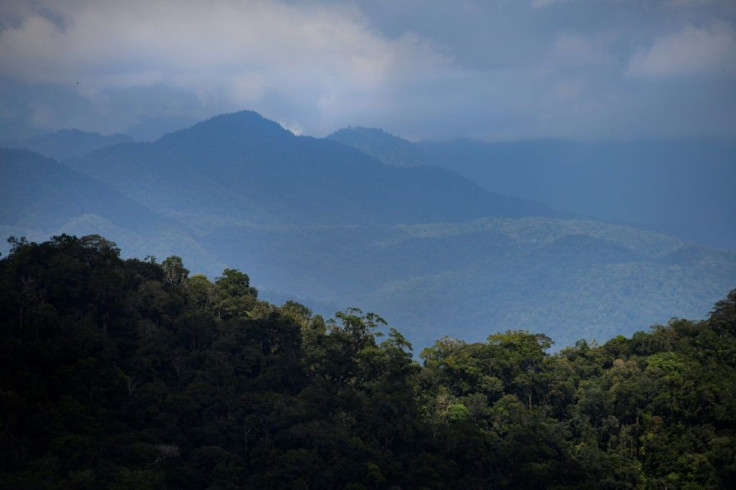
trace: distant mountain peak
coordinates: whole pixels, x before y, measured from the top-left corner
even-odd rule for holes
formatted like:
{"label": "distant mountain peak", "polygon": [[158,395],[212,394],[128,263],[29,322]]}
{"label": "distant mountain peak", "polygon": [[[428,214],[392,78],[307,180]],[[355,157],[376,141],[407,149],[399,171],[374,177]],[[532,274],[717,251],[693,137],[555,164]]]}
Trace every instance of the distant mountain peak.
{"label": "distant mountain peak", "polygon": [[213,143],[234,140],[240,141],[250,136],[256,136],[261,140],[295,137],[292,133],[275,122],[265,118],[256,112],[245,110],[233,113],[218,115],[198,123],[188,128],[164,135],[158,141],[167,142],[176,140],[205,137]]}
{"label": "distant mountain peak", "polygon": [[388,165],[403,167],[419,166],[425,164],[423,154],[410,142],[378,128],[354,127],[348,127],[331,134],[326,139],[336,141],[348,146],[354,147]]}

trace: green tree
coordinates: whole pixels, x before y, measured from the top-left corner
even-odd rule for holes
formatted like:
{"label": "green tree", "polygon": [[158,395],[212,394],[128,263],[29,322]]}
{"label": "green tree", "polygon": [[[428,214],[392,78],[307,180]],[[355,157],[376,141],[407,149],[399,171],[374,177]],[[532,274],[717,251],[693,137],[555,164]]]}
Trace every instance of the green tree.
{"label": "green tree", "polygon": [[533,393],[538,374],[547,355],[546,350],[552,346],[552,340],[544,334],[534,334],[524,331],[516,331],[510,330],[503,334],[494,334],[488,337],[488,343],[494,347],[494,353],[497,357],[498,367],[505,376],[507,384],[518,388],[520,396],[526,395],[529,409],[531,410]]}
{"label": "green tree", "polygon": [[189,270],[184,267],[181,257],[177,256],[170,256],[163,261],[161,265],[164,272],[164,285],[174,287],[178,287],[188,278]]}
{"label": "green tree", "polygon": [[242,317],[247,317],[252,310],[257,306],[257,290],[250,286],[250,280],[248,275],[237,270],[233,269],[225,269],[222,276],[216,279],[215,284],[218,290],[219,302],[217,305],[218,317],[224,319]]}

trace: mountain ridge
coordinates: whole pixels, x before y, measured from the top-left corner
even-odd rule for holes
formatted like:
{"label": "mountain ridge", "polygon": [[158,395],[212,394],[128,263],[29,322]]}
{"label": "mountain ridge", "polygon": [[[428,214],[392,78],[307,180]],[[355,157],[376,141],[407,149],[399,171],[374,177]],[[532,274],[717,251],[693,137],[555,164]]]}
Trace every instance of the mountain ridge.
{"label": "mountain ridge", "polygon": [[598,219],[661,231],[706,245],[723,248],[736,248],[736,219],[730,209],[736,208],[736,199],[730,184],[736,180],[736,144],[727,141],[694,139],[689,141],[579,142],[560,140],[535,140],[511,142],[485,142],[472,140],[426,141],[415,143],[429,163],[453,170],[492,191],[499,190],[547,204],[555,208],[583,214]]}
{"label": "mountain ridge", "polygon": [[95,132],[83,131],[76,129],[67,129],[37,136],[17,142],[7,142],[0,146],[27,149],[59,161],[84,155],[105,147],[120,144],[134,142],[133,138],[129,135],[120,133],[105,135]]}
{"label": "mountain ridge", "polygon": [[179,223],[171,220],[88,175],[78,172],[55,160],[29,150],[0,148],[0,195],[2,199],[0,210],[0,229],[7,235],[25,236],[33,240],[41,240],[60,233],[84,234],[96,234],[112,236],[133,255],[146,251],[163,255],[177,245],[192,260],[210,267],[221,264],[200,247],[188,231]]}
{"label": "mountain ridge", "polygon": [[349,127],[337,131],[329,135],[325,139],[333,140],[358,149],[376,158],[386,164],[401,167],[411,167],[425,164],[425,157],[417,147],[410,142],[404,139],[386,132],[379,128]]}
{"label": "mountain ridge", "polygon": [[[65,191],[62,179],[45,179],[43,174],[16,172],[12,186],[33,178],[55,188],[52,193],[35,189],[25,193],[52,211],[57,201],[68,200],[76,205],[55,228],[39,226],[33,230],[35,240],[61,232],[100,233],[134,254],[146,249],[161,257],[179,253],[194,270],[214,277],[225,265],[248,272],[265,297],[297,298],[310,304],[356,306],[379,313],[402,328],[419,348],[440,332],[479,341],[490,332],[519,328],[549,333],[558,343],[571,344],[581,338],[601,340],[668,320],[671,314],[693,318],[702,317],[713,302],[732,287],[736,273],[736,252],[689,246],[685,241],[661,234],[561,213],[530,201],[493,194],[446,169],[432,166],[397,168],[336,141],[295,135],[253,112],[221,115],[150,143],[127,143],[105,148],[62,163],[116,189],[108,195],[121,195],[133,203],[124,219],[100,217],[79,202],[85,193]],[[161,219],[149,225],[150,234],[132,230],[147,218],[135,206],[155,212]],[[18,235],[19,228],[0,221],[0,230]]]}
{"label": "mountain ridge", "polygon": [[[533,202],[491,193],[445,169],[427,167],[406,169],[390,167],[357,150],[335,142],[295,135],[255,113],[245,111],[211,118],[187,129],[166,135],[143,149],[142,144],[126,145],[128,149],[141,148],[133,163],[144,179],[154,179],[162,185],[181,186],[179,190],[191,199],[198,199],[186,183],[195,180],[199,186],[210,186],[209,195],[230,195],[231,207],[255,210],[259,217],[291,216],[293,222],[361,222],[442,221],[480,217],[489,215],[514,216],[535,215],[562,216],[551,209]],[[113,147],[67,162],[70,166],[131,193],[139,184],[123,167],[127,165],[119,147]],[[152,207],[158,205],[149,191],[141,191],[136,196]],[[228,215],[228,205],[224,203],[219,212],[224,216]],[[245,205],[239,201],[243,195],[253,196]],[[204,206],[208,204],[199,198],[198,202]],[[279,201],[272,197],[281,194]],[[321,192],[329,187],[330,193]],[[180,182],[183,173],[187,178]]]}

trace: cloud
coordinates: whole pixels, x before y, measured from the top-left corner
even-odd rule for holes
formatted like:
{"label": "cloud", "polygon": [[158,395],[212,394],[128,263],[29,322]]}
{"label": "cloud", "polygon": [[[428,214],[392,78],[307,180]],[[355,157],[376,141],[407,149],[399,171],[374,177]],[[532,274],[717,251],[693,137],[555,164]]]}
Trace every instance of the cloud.
{"label": "cloud", "polygon": [[679,32],[656,40],[650,48],[640,50],[634,54],[628,66],[627,75],[634,78],[657,79],[736,77],[736,30],[730,25],[719,22],[706,27],[688,26]]}
{"label": "cloud", "polygon": [[598,40],[588,37],[564,33],[557,35],[554,41],[551,52],[551,59],[556,63],[565,66],[595,66],[610,63],[612,58],[603,48]]}
{"label": "cloud", "polygon": [[283,3],[252,0],[214,0],[209,2],[174,0],[123,2],[109,0],[48,2],[42,8],[28,9],[0,31],[0,77],[35,84],[55,84],[70,88],[104,105],[106,91],[116,89],[165,85],[195,94],[202,104],[220,111],[244,107],[268,109],[268,101],[282,98],[297,106],[310,107],[322,112],[314,118],[334,119],[338,110],[342,113],[363,109],[361,101],[385,91],[389,85],[407,83],[441,69],[449,61],[428,42],[410,34],[388,39],[373,30],[355,7],[332,5],[328,7],[316,2]]}
{"label": "cloud", "polygon": [[[617,136],[677,135],[700,129],[734,136],[736,125],[733,80],[736,3],[731,0],[679,2],[675,0],[574,2],[570,0],[401,0],[161,0],[0,0],[0,133],[17,126],[50,129],[70,127],[106,132],[162,127],[161,121],[195,121],[220,113],[250,108],[298,132],[320,137],[347,125],[376,126],[411,139],[464,137],[513,138],[550,137],[607,138],[613,126]],[[682,123],[673,126],[673,113]]]}
{"label": "cloud", "polygon": [[708,4],[712,3],[718,0],[669,0],[669,3],[679,6],[686,6],[699,5]]}
{"label": "cloud", "polygon": [[555,4],[572,1],[570,0],[532,0],[532,7],[536,9],[545,8]]}

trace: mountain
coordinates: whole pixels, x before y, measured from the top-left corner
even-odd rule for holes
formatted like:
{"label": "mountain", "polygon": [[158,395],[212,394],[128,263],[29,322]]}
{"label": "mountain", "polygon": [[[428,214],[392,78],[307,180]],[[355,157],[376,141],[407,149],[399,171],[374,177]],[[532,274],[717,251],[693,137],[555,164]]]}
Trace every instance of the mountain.
{"label": "mountain", "polygon": [[159,139],[162,135],[192,126],[199,121],[190,117],[180,116],[169,116],[167,117],[146,117],[125,128],[124,132],[131,135],[137,141],[144,141],[149,142]]}
{"label": "mountain", "polygon": [[13,149],[0,149],[0,194],[2,198],[0,209],[0,229],[4,235],[24,236],[32,240],[43,240],[54,234],[69,233],[81,235],[96,234],[114,237],[118,245],[129,248],[132,255],[155,253],[165,256],[173,247],[181,246],[182,253],[192,260],[213,266],[221,265],[194,241],[184,227],[145,207],[105,184],[42,155],[27,150]]}
{"label": "mountain", "polygon": [[338,131],[329,135],[327,139],[339,142],[348,146],[354,147],[386,164],[401,167],[411,167],[425,164],[425,158],[421,151],[409,141],[403,139],[376,128],[350,127]]}
{"label": "mountain", "polygon": [[[387,165],[355,148],[331,140],[297,136],[255,113],[247,111],[213,118],[149,143],[123,143],[63,162],[69,173],[86,175],[87,182],[43,178],[44,172],[15,171],[3,181],[22,196],[3,195],[3,199],[44,200],[29,238],[66,231],[77,233],[79,220],[86,223],[85,233],[99,233],[134,254],[181,255],[190,270],[216,277],[225,265],[248,273],[264,299],[296,299],[327,315],[351,305],[377,312],[402,330],[419,350],[444,334],[476,341],[491,333],[518,328],[548,333],[561,347],[582,338],[603,340],[667,321],[671,315],[702,319],[716,300],[733,287],[736,276],[736,253],[703,247],[666,234],[566,214],[530,200],[494,194],[447,169],[431,166],[403,168]],[[18,223],[34,212],[28,205],[0,225],[7,234],[23,235]],[[47,223],[40,218],[55,211],[52,204],[58,200],[74,208]],[[79,186],[98,186],[101,199],[89,197]],[[106,210],[105,196],[123,201],[113,207],[125,216]]]}
{"label": "mountain", "polygon": [[30,138],[12,146],[14,147],[28,149],[57,160],[62,160],[83,155],[104,147],[124,143],[132,142],[133,138],[124,134],[102,135],[98,133],[75,130],[62,130]]}
{"label": "mountain", "polygon": [[732,188],[736,178],[736,144],[731,142],[693,140],[688,141],[608,142],[529,141],[490,143],[474,141],[421,142],[416,145],[424,153],[427,163],[452,170],[494,192],[502,192],[544,203],[552,207],[586,215],[594,218],[640,226],[672,234],[703,245],[726,248],[736,248],[736,216],[731,210],[736,209],[736,195]]}
{"label": "mountain", "polygon": [[563,216],[551,209],[530,201],[491,193],[452,172],[435,167],[397,168],[386,165],[360,151],[332,141],[297,136],[255,113],[248,111],[216,117],[184,130],[166,135],[153,143],[135,143],[107,148],[68,162],[70,166],[109,184],[147,206],[174,217],[211,225],[213,213],[219,222],[242,222],[297,224],[360,224],[449,221],[492,216]]}
{"label": "mountain", "polygon": [[[93,212],[102,218],[142,232],[149,231],[163,222],[163,218],[157,217],[134,202],[109,187],[40,154],[26,150],[8,149],[0,149],[0,188],[3,198],[3,205],[0,211],[0,217],[2,224],[34,228],[49,228],[60,227],[71,218]],[[134,219],[135,215],[140,215],[142,219]]]}

